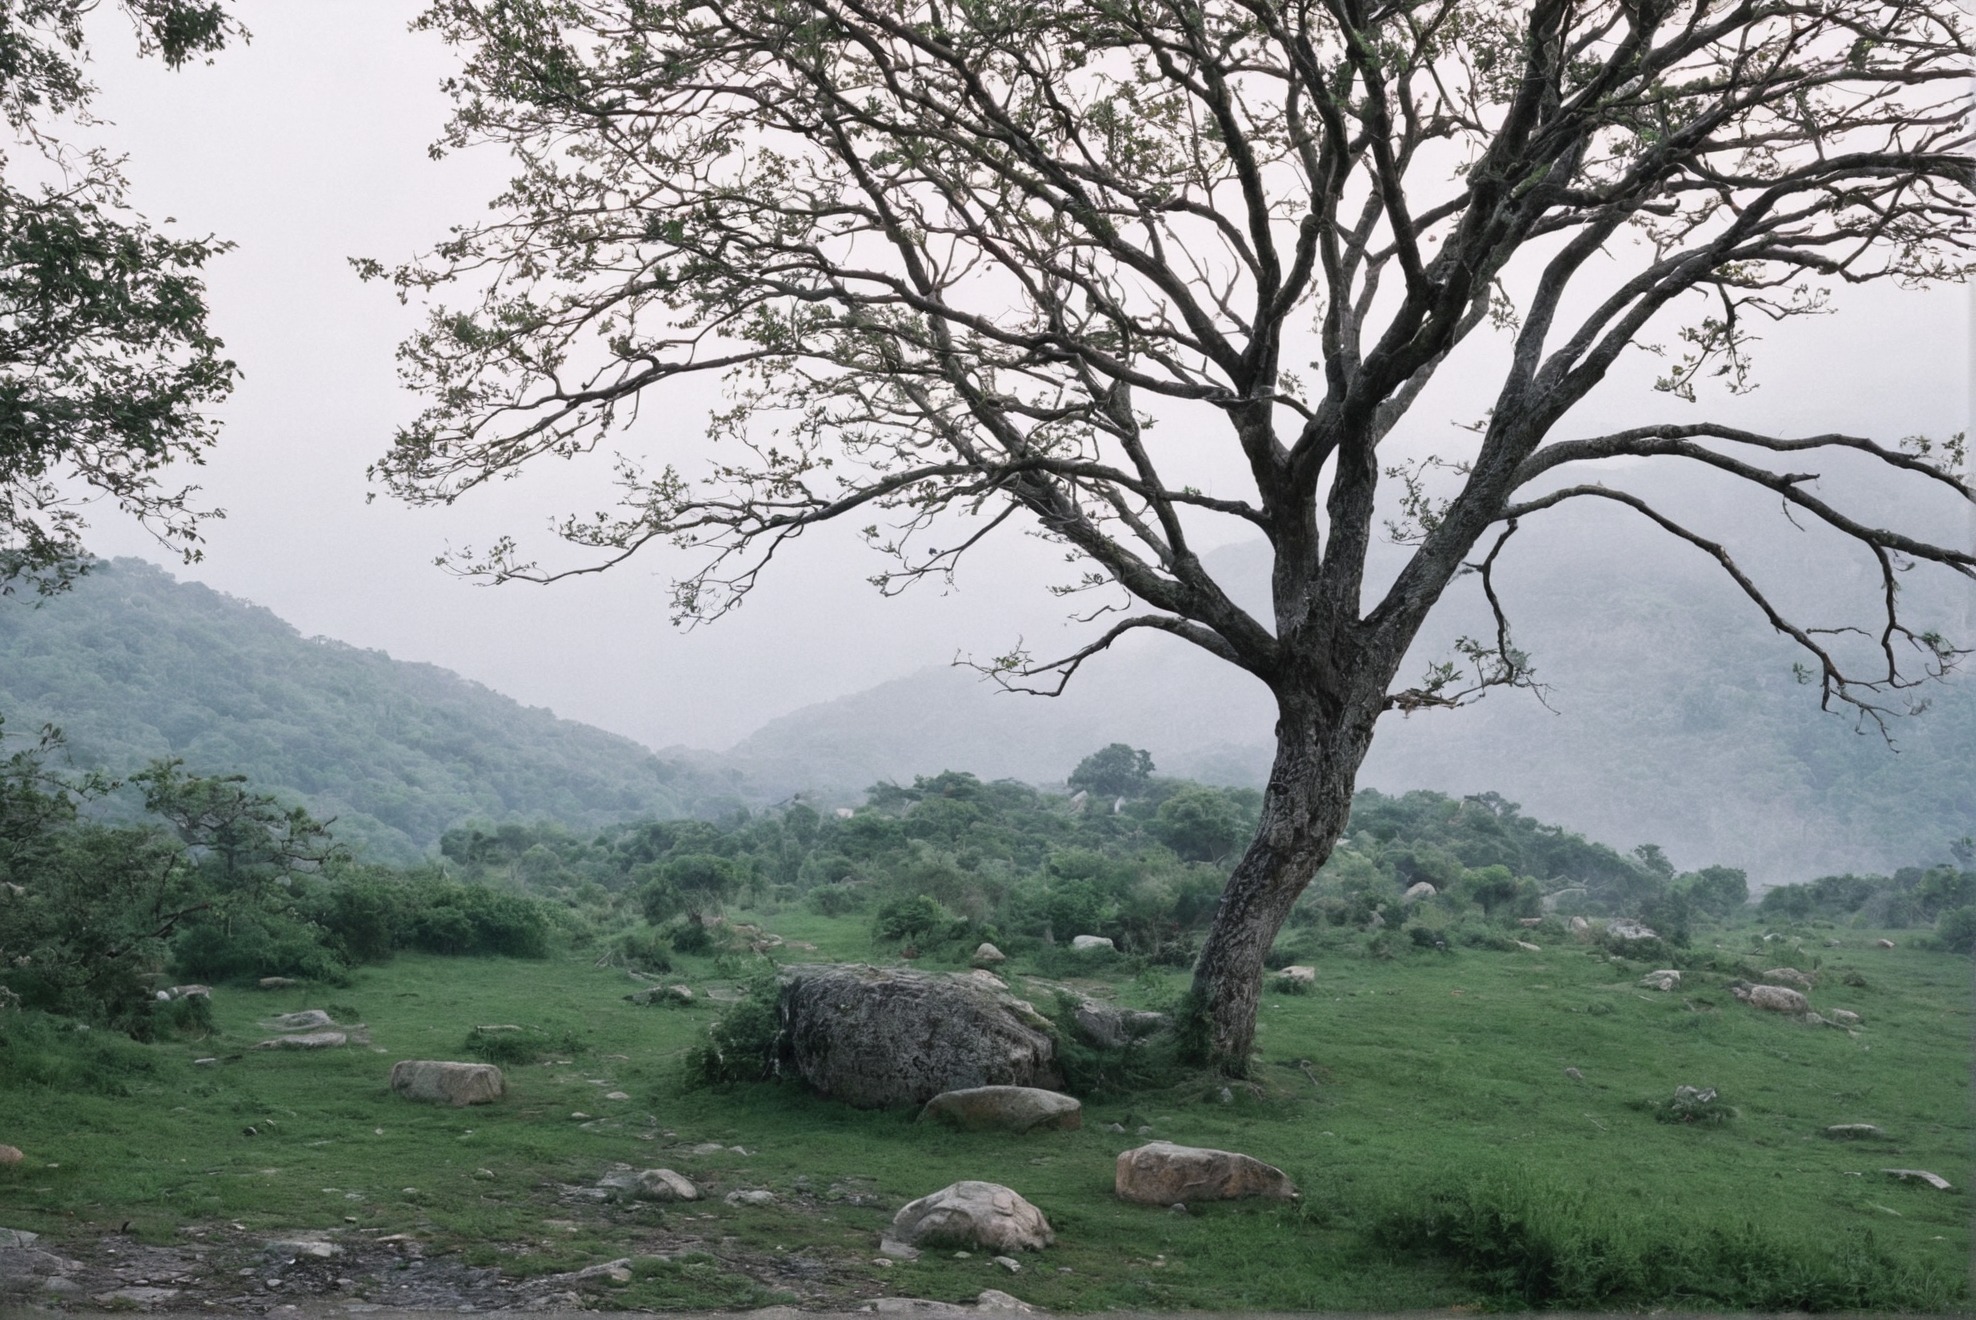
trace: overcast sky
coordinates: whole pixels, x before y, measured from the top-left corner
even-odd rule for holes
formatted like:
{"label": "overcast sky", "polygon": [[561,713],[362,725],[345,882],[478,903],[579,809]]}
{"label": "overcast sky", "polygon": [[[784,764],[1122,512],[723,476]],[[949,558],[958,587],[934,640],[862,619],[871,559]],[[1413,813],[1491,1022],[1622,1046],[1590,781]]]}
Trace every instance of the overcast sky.
{"label": "overcast sky", "polygon": [[[209,528],[206,562],[183,569],[132,529],[101,519],[91,542],[100,553],[142,555],[219,589],[268,606],[304,631],[445,666],[527,702],[651,743],[722,747],[778,714],[969,652],[997,654],[1020,636],[1040,651],[1061,634],[1058,606],[1041,589],[1062,571],[1048,547],[1014,536],[962,577],[958,594],[920,593],[885,602],[863,580],[881,566],[842,535],[810,535],[737,615],[686,634],[666,621],[663,559],[548,588],[471,586],[431,566],[447,545],[539,530],[554,511],[597,504],[551,484],[506,486],[451,511],[409,511],[370,494],[363,471],[416,404],[396,387],[392,350],[414,318],[383,289],[358,283],[346,258],[405,259],[479,213],[505,174],[497,155],[430,161],[425,150],[443,123],[448,51],[404,26],[412,6],[378,0],[252,0],[239,6],[254,41],[177,75],[128,59],[122,31],[104,28],[96,64],[109,140],[126,152],[139,208],[239,244],[210,271],[215,325],[246,374],[227,408],[222,446],[199,479],[228,518]],[[1962,290],[1910,294],[1884,288],[1847,299],[1841,315],[1776,329],[1763,349],[1761,390],[1730,410],[1743,421],[1780,430],[1851,429],[1885,438],[1962,428],[1969,409],[1969,300]],[[1639,388],[1645,365],[1601,397],[1602,418],[1636,421],[1694,415]],[[661,444],[694,431],[688,410],[666,410],[645,439]]]}

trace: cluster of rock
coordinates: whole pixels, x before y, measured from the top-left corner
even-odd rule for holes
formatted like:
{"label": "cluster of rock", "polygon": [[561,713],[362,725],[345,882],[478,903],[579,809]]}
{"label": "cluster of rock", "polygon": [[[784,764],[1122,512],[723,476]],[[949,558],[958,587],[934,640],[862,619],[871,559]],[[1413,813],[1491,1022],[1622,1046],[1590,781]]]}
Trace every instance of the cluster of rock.
{"label": "cluster of rock", "polygon": [[[1804,992],[1790,985],[1752,984],[1738,980],[1730,984],[1731,993],[1740,1001],[1758,1009],[1784,1014],[1810,1025],[1830,1025],[1848,1029],[1862,1023],[1861,1015],[1855,1011],[1844,1009],[1830,1009],[1823,1015],[1812,1011]],[[1779,968],[1763,973],[1767,981],[1792,980],[1805,987],[1814,984],[1814,978],[1790,968]]]}

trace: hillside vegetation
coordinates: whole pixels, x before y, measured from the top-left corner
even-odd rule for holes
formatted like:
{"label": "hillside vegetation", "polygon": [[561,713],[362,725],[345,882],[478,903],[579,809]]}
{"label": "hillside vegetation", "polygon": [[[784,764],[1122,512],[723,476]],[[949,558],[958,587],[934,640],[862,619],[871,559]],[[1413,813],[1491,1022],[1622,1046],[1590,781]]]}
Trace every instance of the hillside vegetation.
{"label": "hillside vegetation", "polygon": [[379,859],[412,860],[424,854],[445,830],[469,818],[549,819],[584,828],[631,817],[680,816],[723,811],[744,800],[737,778],[656,756],[632,741],[528,707],[447,671],[300,634],[269,611],[173,577],[141,560],[100,562],[66,594],[41,601],[0,600],[0,713],[17,735],[47,722],[63,729],[73,763],[126,775],[154,758],[176,757],[197,774],[245,774],[258,788],[288,795],[320,818],[334,818],[337,837]]}

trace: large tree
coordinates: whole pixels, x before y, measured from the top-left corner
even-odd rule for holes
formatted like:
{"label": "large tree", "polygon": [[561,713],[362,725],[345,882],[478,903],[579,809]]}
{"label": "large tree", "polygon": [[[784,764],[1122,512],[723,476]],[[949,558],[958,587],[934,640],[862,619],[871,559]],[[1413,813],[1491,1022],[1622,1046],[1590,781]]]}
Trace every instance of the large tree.
{"label": "large tree", "polygon": [[[131,208],[119,157],[76,140],[101,127],[88,110],[95,90],[86,75],[86,29],[97,0],[0,0],[0,339],[0,595],[25,582],[53,591],[85,567],[82,506],[105,497],[193,559],[203,510],[165,472],[172,463],[197,463],[215,437],[209,410],[231,389],[236,370],[207,326],[201,268],[227,245],[208,238],[180,238],[156,230]],[[240,33],[221,0],[121,0],[140,50],[175,67],[219,49]]]}
{"label": "large tree", "polygon": [[[1027,522],[1082,565],[1068,589],[1120,590],[1133,604],[1071,655],[1002,657],[998,675],[1051,689],[1127,632],[1158,629],[1245,669],[1275,694],[1277,749],[1257,832],[1229,879],[1195,973],[1196,1043],[1222,1069],[1248,1066],[1264,952],[1345,825],[1355,778],[1382,712],[1458,703],[1491,686],[1529,682],[1490,576],[1505,543],[1528,519],[1566,502],[1601,501],[1718,561],[1769,624],[1794,639],[1826,704],[1877,720],[1957,653],[1896,611],[1899,572],[1915,560],[1976,577],[1972,550],[1870,523],[1842,506],[1861,463],[1959,507],[1972,496],[1959,443],[1772,434],[1690,418],[1594,434],[1561,425],[1631,348],[1659,341],[1669,398],[1744,385],[1754,325],[1824,309],[1826,286],[1960,280],[1968,269],[1967,23],[1946,0],[651,0],[436,0],[421,22],[461,50],[448,147],[498,143],[517,167],[490,220],[457,230],[430,258],[391,272],[404,295],[434,302],[429,326],[402,347],[405,374],[430,400],[374,470],[403,499],[441,504],[537,460],[587,453],[665,390],[700,374],[726,383],[704,466],[618,455],[616,508],[557,524],[587,558],[534,560],[507,538],[460,566],[497,579],[545,579],[610,567],[657,541],[702,552],[673,590],[679,616],[705,620],[734,606],[775,551],[816,523],[853,518],[889,562],[884,589],[945,572],[997,528]],[[1679,461],[1749,485],[1854,543],[1884,581],[1884,617],[1858,640],[1793,617],[1723,544],[1625,488],[1613,458]],[[1490,372],[1486,416],[1458,453],[1396,455],[1395,429],[1451,360]],[[1408,686],[1397,674],[1431,609],[1471,569],[1499,622]],[[1203,568],[1194,539],[1214,519],[1248,525],[1274,550],[1269,610],[1252,614]],[[1367,580],[1367,556],[1383,521],[1413,550],[1391,582]],[[1224,449],[1245,490],[1190,485],[1211,447]]]}

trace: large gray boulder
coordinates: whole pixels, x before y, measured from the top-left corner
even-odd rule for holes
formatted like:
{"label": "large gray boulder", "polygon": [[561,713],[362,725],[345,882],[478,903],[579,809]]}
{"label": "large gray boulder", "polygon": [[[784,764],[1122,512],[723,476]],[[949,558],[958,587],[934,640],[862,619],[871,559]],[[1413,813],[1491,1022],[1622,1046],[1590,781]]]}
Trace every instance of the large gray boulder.
{"label": "large gray boulder", "polygon": [[1061,1086],[1049,1021],[985,976],[922,972],[857,965],[791,965],[780,971],[778,1072],[796,1075],[820,1093],[865,1108],[923,1104],[944,1091],[984,1086]]}
{"label": "large gray boulder", "polygon": [[478,1063],[418,1060],[401,1060],[393,1065],[390,1075],[390,1090],[408,1099],[459,1106],[488,1103],[501,1099],[505,1093],[504,1077],[499,1067]]}
{"label": "large gray boulder", "polygon": [[1299,1195],[1293,1183],[1282,1170],[1240,1153],[1155,1142],[1122,1153],[1116,1158],[1115,1193],[1122,1199],[1145,1204],[1164,1205],[1255,1197],[1290,1201]]}
{"label": "large gray boulder", "polygon": [[949,1246],[1005,1253],[1021,1250],[1039,1250],[1054,1241],[1054,1233],[1041,1211],[1008,1187],[970,1179],[956,1183],[909,1203],[898,1212],[884,1234],[885,1242],[913,1247]]}
{"label": "large gray boulder", "polygon": [[920,1115],[920,1121],[937,1121],[962,1130],[1024,1132],[1035,1130],[1076,1130],[1082,1126],[1080,1102],[1070,1096],[1039,1088],[1012,1086],[987,1086],[944,1092],[930,1100]]}

